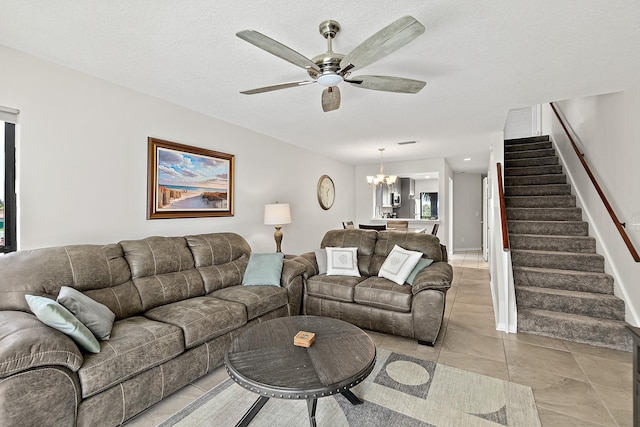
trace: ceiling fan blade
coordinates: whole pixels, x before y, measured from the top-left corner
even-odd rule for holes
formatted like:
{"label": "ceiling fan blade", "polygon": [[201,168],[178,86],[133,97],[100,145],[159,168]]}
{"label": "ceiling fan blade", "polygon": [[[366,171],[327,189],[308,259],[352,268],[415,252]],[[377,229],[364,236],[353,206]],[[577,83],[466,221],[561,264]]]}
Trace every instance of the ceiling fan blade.
{"label": "ceiling fan blade", "polygon": [[322,107],[324,112],[327,112],[339,109],[341,97],[340,96],[340,92],[338,87],[334,86],[335,87],[329,87],[323,91],[322,96]]}
{"label": "ceiling fan blade", "polygon": [[272,39],[254,30],[246,30],[236,33],[236,36],[268,52],[302,68],[308,69],[312,69],[319,72],[320,70],[318,66],[309,59],[299,53],[275,40]]}
{"label": "ceiling fan blade", "polygon": [[249,94],[247,95],[273,91],[283,89],[301,86],[309,84],[316,83],[316,81],[300,81],[296,82],[292,82],[263,87],[244,91],[239,92],[243,94]]}
{"label": "ceiling fan blade", "polygon": [[370,37],[343,58],[340,64],[341,70],[351,65],[353,66],[350,71],[364,67],[386,56],[415,39],[425,31],[425,27],[413,17],[409,16],[404,16],[379,31]]}
{"label": "ceiling fan blade", "polygon": [[399,77],[385,76],[363,75],[351,78],[345,81],[357,87],[374,90],[403,93],[418,93],[426,84],[427,82]]}

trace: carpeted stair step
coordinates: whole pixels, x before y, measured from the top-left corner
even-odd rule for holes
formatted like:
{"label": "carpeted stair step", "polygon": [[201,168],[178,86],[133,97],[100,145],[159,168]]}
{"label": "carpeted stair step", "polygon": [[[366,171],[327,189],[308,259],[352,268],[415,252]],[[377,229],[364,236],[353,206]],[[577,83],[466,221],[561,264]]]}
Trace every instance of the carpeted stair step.
{"label": "carpeted stair step", "polygon": [[537,175],[509,176],[505,177],[505,187],[509,186],[530,185],[560,184],[566,184],[566,175],[562,174],[545,174],[543,175]]}
{"label": "carpeted stair step", "polygon": [[625,326],[626,322],[602,319],[585,316],[533,309],[519,309],[517,318],[518,331],[528,333],[610,348],[626,351],[632,351],[632,339]]}
{"label": "carpeted stair step", "polygon": [[562,166],[559,164],[553,164],[555,165],[536,166],[514,167],[505,167],[504,174],[506,176],[518,176],[527,175],[525,176],[548,174],[562,174]]}
{"label": "carpeted stair step", "polygon": [[519,144],[505,145],[504,150],[505,148],[505,156],[508,153],[524,151],[537,150],[549,149],[553,147],[552,142],[550,141],[541,141],[543,142],[521,143]]}
{"label": "carpeted stair step", "polygon": [[530,159],[535,158],[556,156],[555,149],[551,148],[546,149],[530,150],[517,151],[505,152],[505,160],[526,159]]}
{"label": "carpeted stair step", "polygon": [[549,235],[515,234],[509,233],[510,249],[536,250],[568,252],[585,253],[596,253],[596,243],[595,238],[587,236],[569,236]]}
{"label": "carpeted stair step", "polygon": [[529,308],[552,311],[575,314],[605,319],[623,321],[625,320],[625,308],[624,301],[614,295],[598,294],[587,292],[581,292],[537,287],[517,286],[515,290],[518,307],[523,308]]}
{"label": "carpeted stair step", "polygon": [[506,186],[504,190],[506,197],[513,196],[529,196],[552,195],[571,195],[571,186],[568,184],[547,184],[545,185],[528,185],[510,186]]}
{"label": "carpeted stair step", "polygon": [[614,284],[613,276],[603,273],[599,273],[531,267],[515,266],[514,264],[513,269],[514,283],[518,286],[531,286],[587,292],[603,294],[613,294]]}
{"label": "carpeted stair step", "polygon": [[505,146],[514,145],[519,145],[533,143],[550,141],[549,135],[543,135],[539,136],[526,137],[522,138],[508,139],[504,140]]}
{"label": "carpeted stair step", "polygon": [[604,257],[598,254],[551,251],[527,250],[515,249],[511,251],[512,262],[513,266],[533,267],[553,269],[570,270],[604,273]]}
{"label": "carpeted stair step", "polygon": [[508,223],[508,233],[519,234],[555,235],[572,236],[588,236],[588,223],[583,221],[533,221],[511,220]]}
{"label": "carpeted stair step", "polygon": [[548,195],[546,196],[515,196],[505,197],[505,203],[507,208],[562,208],[567,207],[572,208],[576,208],[576,197],[573,195]]}
{"label": "carpeted stair step", "polygon": [[531,167],[535,166],[558,165],[559,161],[557,156],[550,156],[546,157],[540,157],[525,159],[515,159],[513,160],[505,159],[505,168]]}
{"label": "carpeted stair step", "polygon": [[514,220],[545,221],[582,221],[582,212],[580,208],[542,208],[538,209],[534,208],[507,208],[507,220]]}

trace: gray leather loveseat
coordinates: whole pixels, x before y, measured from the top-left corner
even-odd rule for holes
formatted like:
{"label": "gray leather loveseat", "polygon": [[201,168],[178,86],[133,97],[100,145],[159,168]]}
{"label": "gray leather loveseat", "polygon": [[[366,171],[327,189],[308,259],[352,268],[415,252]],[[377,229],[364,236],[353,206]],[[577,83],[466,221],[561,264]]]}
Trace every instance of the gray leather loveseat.
{"label": "gray leather loveseat", "polygon": [[[154,237],[104,245],[78,245],[23,251],[0,257],[0,424],[4,426],[111,426],[120,424],[223,363],[224,353],[235,334],[261,320],[299,314],[303,289],[303,265],[284,259],[280,286],[241,286],[251,251],[249,244],[240,236],[229,232],[181,237]],[[56,298],[62,286],[72,287],[109,308],[116,315],[109,341],[101,341],[99,353],[82,352],[68,336],[40,322],[31,312],[25,300],[26,294]]]}
{"label": "gray leather loveseat", "polygon": [[[361,277],[320,274],[315,251],[303,254],[294,259],[306,266],[303,308],[305,314],[333,317],[349,322],[365,329],[414,338],[421,344],[434,345],[441,327],[444,314],[446,291],[450,288],[453,276],[452,267],[447,262],[446,249],[434,235],[397,231],[380,231],[356,229],[330,230],[326,233],[320,245],[322,249],[329,247],[336,248],[356,247],[358,268]],[[425,268],[416,275],[412,285],[396,283],[378,275],[383,263],[396,244],[405,250],[421,252],[424,258],[433,260],[432,264]]]}

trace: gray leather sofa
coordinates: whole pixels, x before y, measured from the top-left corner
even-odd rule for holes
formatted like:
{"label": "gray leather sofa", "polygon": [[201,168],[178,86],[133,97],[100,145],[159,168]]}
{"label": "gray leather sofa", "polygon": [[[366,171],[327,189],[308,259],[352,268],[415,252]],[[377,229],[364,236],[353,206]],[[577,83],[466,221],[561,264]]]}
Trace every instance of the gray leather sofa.
{"label": "gray leather sofa", "polygon": [[[319,274],[315,252],[308,252],[293,259],[305,265],[305,292],[303,302],[304,314],[333,317],[349,322],[365,329],[414,338],[421,344],[434,345],[443,322],[446,291],[450,288],[453,276],[452,267],[447,262],[447,250],[434,235],[397,231],[380,231],[357,229],[327,231],[319,247],[357,247],[359,277]],[[423,257],[435,261],[416,276],[412,286],[397,284],[385,278],[378,277],[378,273],[387,256],[396,245],[411,251],[423,252]]]}
{"label": "gray leather sofa", "polygon": [[[280,286],[241,286],[251,249],[241,236],[229,232],[180,237],[154,237],[104,245],[79,245],[23,251],[0,257],[0,424],[4,426],[111,426],[120,424],[223,363],[226,348],[237,333],[261,320],[299,314],[302,300],[304,266],[284,259]],[[116,316],[110,339],[100,342],[100,353],[83,353],[68,336],[42,323],[32,314],[25,300],[24,294],[56,297],[62,285],[72,287],[108,307]]]}

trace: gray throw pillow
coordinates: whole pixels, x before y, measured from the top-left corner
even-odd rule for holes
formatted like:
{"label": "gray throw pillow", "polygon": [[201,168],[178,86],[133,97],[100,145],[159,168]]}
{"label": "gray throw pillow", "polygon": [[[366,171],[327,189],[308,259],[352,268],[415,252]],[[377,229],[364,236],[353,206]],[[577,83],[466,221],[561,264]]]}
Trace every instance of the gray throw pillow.
{"label": "gray throw pillow", "polygon": [[109,340],[115,318],[115,314],[106,306],[92,299],[76,289],[63,285],[56,300],[72,313],[79,320],[100,340]]}
{"label": "gray throw pillow", "polygon": [[284,253],[251,253],[249,261],[243,276],[242,285],[263,285],[280,286],[280,282],[283,265]]}
{"label": "gray throw pillow", "polygon": [[326,249],[316,249],[318,250],[314,250],[317,264],[318,268],[318,274],[326,274],[327,272],[327,253]]}
{"label": "gray throw pillow", "polygon": [[31,310],[40,321],[47,325],[60,331],[69,336],[84,350],[94,353],[100,352],[100,345],[91,331],[72,315],[73,314],[57,302],[45,297],[30,295],[25,295],[25,298]]}

